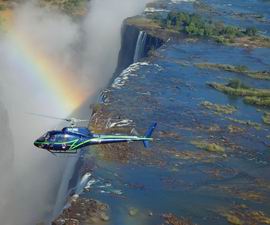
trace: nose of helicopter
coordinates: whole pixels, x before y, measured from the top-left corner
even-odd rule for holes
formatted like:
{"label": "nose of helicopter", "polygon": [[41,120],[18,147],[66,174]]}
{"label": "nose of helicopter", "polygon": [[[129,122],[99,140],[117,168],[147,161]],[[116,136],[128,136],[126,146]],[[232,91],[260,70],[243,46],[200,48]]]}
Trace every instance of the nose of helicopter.
{"label": "nose of helicopter", "polygon": [[41,145],[39,143],[37,139],[34,143],[35,146],[38,147]]}
{"label": "nose of helicopter", "polygon": [[38,139],[34,142],[34,145],[39,148],[41,148],[43,141],[44,143],[44,138],[40,138]]}

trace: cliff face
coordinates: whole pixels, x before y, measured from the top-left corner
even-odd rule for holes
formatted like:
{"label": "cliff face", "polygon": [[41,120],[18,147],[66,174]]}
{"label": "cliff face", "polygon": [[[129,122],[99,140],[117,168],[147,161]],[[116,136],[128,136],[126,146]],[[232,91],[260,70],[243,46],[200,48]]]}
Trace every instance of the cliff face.
{"label": "cliff face", "polygon": [[[118,57],[118,64],[112,79],[113,86],[117,86],[114,79],[119,79],[120,83],[122,83],[122,79],[125,80],[125,74],[130,71],[136,71],[138,67],[148,63],[140,62],[143,58],[146,58],[151,50],[155,50],[162,46],[168,38],[164,35],[158,35],[152,27],[151,28],[142,26],[138,24],[133,23],[133,18],[127,18],[123,24],[121,34],[122,37],[121,42],[121,46]],[[93,111],[91,122],[90,130],[103,133],[105,132],[112,133],[130,133],[130,126],[118,126],[117,124],[125,114],[106,106],[106,104],[98,103]],[[100,152],[103,152],[103,159],[111,160],[115,161],[126,162],[133,158],[138,158],[143,161],[149,160],[150,155],[145,153],[143,150],[142,154],[137,148],[143,149],[141,144],[135,145],[137,149],[136,151],[126,151],[133,147],[124,143],[119,144],[109,145],[100,145],[95,148]],[[110,102],[112,96],[109,90],[109,93],[104,92],[100,95],[103,103]],[[125,103],[120,104],[125,108]],[[116,121],[116,126],[113,126],[114,122]]]}
{"label": "cliff face", "polygon": [[134,63],[147,56],[150,50],[159,48],[164,42],[163,40],[158,37],[154,36],[147,31],[142,29],[138,26],[131,24],[130,24],[126,21],[125,21],[122,28],[122,36],[121,47],[118,58],[118,64],[115,73],[116,76],[120,74],[123,70],[133,63]]}

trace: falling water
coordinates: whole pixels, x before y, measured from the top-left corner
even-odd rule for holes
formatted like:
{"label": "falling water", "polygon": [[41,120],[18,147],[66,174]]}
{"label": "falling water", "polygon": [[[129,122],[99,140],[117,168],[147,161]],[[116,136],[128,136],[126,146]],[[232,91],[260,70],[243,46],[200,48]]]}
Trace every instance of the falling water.
{"label": "falling water", "polygon": [[139,33],[136,45],[134,57],[133,61],[134,63],[138,62],[138,61],[142,56],[143,58],[145,43],[146,45],[147,33],[143,31],[139,31],[141,32]]}

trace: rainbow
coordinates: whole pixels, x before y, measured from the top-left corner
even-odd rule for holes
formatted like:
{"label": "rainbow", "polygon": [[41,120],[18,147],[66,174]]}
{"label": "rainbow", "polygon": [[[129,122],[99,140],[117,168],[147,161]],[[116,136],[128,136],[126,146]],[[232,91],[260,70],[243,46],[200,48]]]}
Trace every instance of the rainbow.
{"label": "rainbow", "polygon": [[5,16],[5,29],[8,36],[8,40],[12,43],[14,55],[13,62],[21,65],[23,69],[22,73],[17,75],[24,76],[23,79],[31,85],[41,86],[42,95],[44,95],[44,99],[51,99],[62,107],[69,114],[73,112],[76,109],[86,100],[90,93],[82,89],[78,81],[75,74],[71,74],[67,69],[64,69],[57,65],[54,61],[32,42],[28,36],[24,33],[15,28],[13,17],[10,15]]}

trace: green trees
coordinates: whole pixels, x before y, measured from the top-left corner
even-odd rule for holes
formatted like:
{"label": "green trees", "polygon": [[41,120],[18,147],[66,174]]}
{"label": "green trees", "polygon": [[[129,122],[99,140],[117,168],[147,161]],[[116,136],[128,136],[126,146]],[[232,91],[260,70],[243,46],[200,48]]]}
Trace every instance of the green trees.
{"label": "green trees", "polygon": [[241,37],[246,35],[251,36],[255,36],[258,32],[256,28],[250,27],[244,30],[237,27],[228,25],[224,25],[224,23],[219,22],[213,23],[212,21],[206,20],[195,14],[191,14],[184,12],[170,12],[167,16],[167,18],[154,18],[159,22],[160,26],[164,28],[173,29],[179,32],[184,33],[188,35],[202,37],[208,37],[213,38],[217,41],[223,42],[227,42],[232,40],[237,37]]}
{"label": "green trees", "polygon": [[251,36],[256,36],[258,34],[258,30],[254,27],[248,27],[247,29],[246,27],[245,33],[246,35]]}

